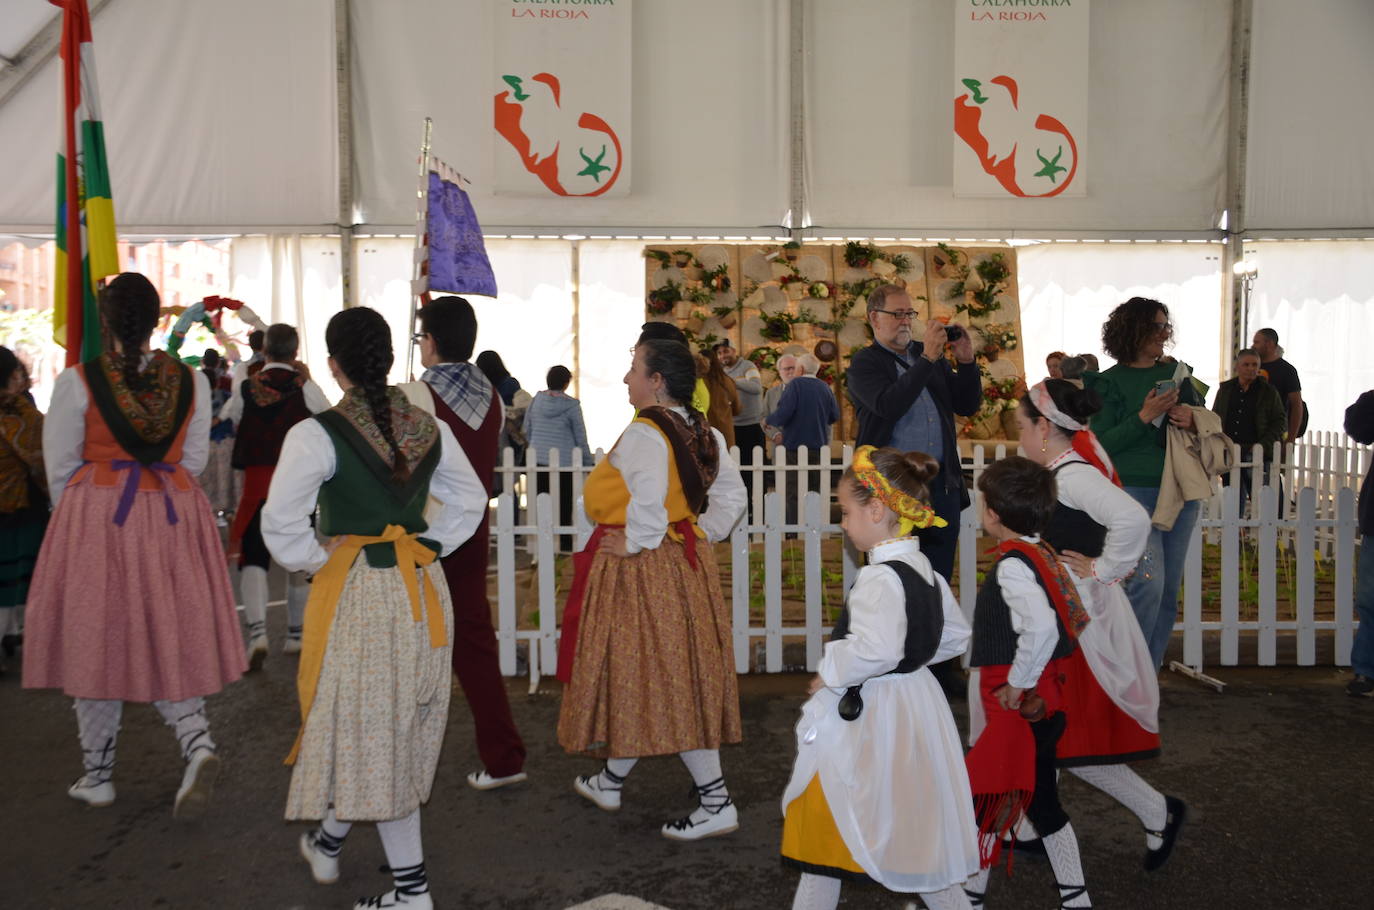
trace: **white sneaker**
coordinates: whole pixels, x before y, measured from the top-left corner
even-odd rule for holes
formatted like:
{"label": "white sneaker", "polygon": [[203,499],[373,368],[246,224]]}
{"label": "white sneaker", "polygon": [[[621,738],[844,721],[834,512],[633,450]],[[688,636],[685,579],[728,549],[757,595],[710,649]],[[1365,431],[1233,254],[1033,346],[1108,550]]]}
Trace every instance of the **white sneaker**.
{"label": "white sneaker", "polygon": [[325,885],[336,883],[339,877],[339,859],[337,855],[331,856],[325,853],[317,844],[316,839],[317,829],[312,829],[302,834],[299,843],[300,855],[310,866],[313,879],[316,883]]}
{"label": "white sneaker", "polygon": [[203,814],[208,804],[221,764],[215,752],[207,749],[200,749],[194,753],[187,764],[182,783],[176,795],[174,807],[174,818],[181,819],[198,818]]}
{"label": "white sneaker", "polygon": [[728,834],[738,830],[738,818],[736,806],[731,801],[714,813],[700,807],[688,816],[663,826],[661,832],[665,838],[680,841],[694,841],[710,837]]}
{"label": "white sneaker", "polygon": [[354,905],[354,910],[373,910],[373,908],[407,908],[407,910],[432,910],[433,906],[432,898],[429,892],[417,895],[406,895],[393,890],[384,894],[373,897],[358,900]]}
{"label": "white sneaker", "polygon": [[85,802],[92,807],[107,807],[115,801],[115,789],[111,781],[107,780],[99,783],[92,782],[84,775],[68,788],[68,795],[74,799]]}
{"label": "white sneaker", "polygon": [[522,771],[512,775],[501,777],[494,777],[485,770],[468,773],[467,778],[468,785],[477,790],[491,790],[527,781],[528,774]]}
{"label": "white sneaker", "polygon": [[284,642],[281,653],[285,655],[292,655],[301,653],[302,649],[302,643],[301,639],[288,637]]}
{"label": "white sneaker", "polygon": [[575,791],[605,811],[612,812],[618,811],[621,807],[621,788],[611,789],[602,789],[601,784],[601,775],[598,773],[590,776],[580,775],[575,778],[574,783]]}
{"label": "white sneaker", "polygon": [[268,655],[268,640],[266,635],[257,635],[250,640],[247,650],[248,672],[255,672],[261,669]]}

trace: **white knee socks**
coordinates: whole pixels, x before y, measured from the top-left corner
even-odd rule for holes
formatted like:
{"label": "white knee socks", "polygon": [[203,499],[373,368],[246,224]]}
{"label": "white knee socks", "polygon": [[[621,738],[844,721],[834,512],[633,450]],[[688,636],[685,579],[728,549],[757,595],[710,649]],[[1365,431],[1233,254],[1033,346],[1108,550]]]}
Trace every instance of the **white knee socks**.
{"label": "white knee socks", "polygon": [[287,597],[287,640],[299,640],[302,636],[304,616],[310,589],[310,585],[304,581],[304,575],[300,573],[293,573],[288,576]]}
{"label": "white knee socks", "polygon": [[802,872],[792,906],[792,910],[835,910],[838,904],[842,884],[839,878]]}
{"label": "white knee socks", "polygon": [[[1074,767],[1069,769],[1071,773],[1112,797],[1136,815],[1147,831],[1161,831],[1167,822],[1167,809],[1165,797],[1125,764]],[[1154,850],[1161,846],[1162,839],[1152,834],[1146,834],[1147,848]]]}
{"label": "white knee socks", "polygon": [[699,749],[682,752],[680,756],[692,777],[700,803],[699,809],[693,812],[691,818],[694,823],[700,823],[706,817],[717,813],[730,803],[730,797],[723,778],[718,749]]}
{"label": "white knee socks", "polygon": [[244,605],[244,612],[249,641],[255,637],[266,634],[266,611],[268,595],[268,579],[266,570],[256,566],[244,566],[240,571],[240,590]]}
{"label": "white knee socks", "polygon": [[331,806],[321,821],[315,841],[316,845],[328,856],[337,857],[342,848],[344,840],[351,829],[352,823],[338,821],[333,807]]}
{"label": "white knee socks", "polygon": [[420,812],[417,808],[412,814],[399,819],[377,823],[377,827],[398,894],[412,896],[426,893],[429,889],[424,863],[421,836]]}
{"label": "white knee socks", "polygon": [[79,737],[83,755],[83,763],[87,783],[94,785],[104,783],[111,780],[115,763],[115,747],[120,725],[123,703],[119,700],[101,700],[78,698],[73,701],[77,718]]}
{"label": "white knee socks", "polygon": [[183,759],[189,760],[193,753],[200,750],[215,751],[215,745],[210,736],[209,724],[204,705],[204,699],[199,696],[177,702],[161,701],[153,702],[165,723],[173,729],[181,749]]}
{"label": "white knee socks", "polygon": [[1041,835],[1060,894],[1061,906],[1067,908],[1091,908],[1091,901],[1086,889],[1078,845],[1071,824],[1067,824],[1052,835]]}

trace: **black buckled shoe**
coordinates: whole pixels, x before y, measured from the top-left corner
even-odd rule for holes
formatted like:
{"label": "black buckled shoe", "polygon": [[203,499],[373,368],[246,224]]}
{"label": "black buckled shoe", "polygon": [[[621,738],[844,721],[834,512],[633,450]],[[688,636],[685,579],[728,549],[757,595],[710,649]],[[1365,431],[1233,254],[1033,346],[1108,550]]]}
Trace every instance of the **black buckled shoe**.
{"label": "black buckled shoe", "polygon": [[1162,839],[1162,845],[1156,849],[1148,849],[1144,861],[1145,871],[1155,871],[1162,867],[1169,858],[1188,813],[1186,804],[1176,797],[1166,796],[1166,822],[1162,830],[1154,831],[1146,829],[1147,833]]}

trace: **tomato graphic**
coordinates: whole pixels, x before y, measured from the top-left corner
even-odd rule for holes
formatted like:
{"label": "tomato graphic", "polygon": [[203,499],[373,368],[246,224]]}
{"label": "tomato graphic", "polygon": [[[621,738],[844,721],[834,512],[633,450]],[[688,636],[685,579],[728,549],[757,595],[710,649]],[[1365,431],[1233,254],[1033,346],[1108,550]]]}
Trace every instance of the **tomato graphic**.
{"label": "tomato graphic", "polygon": [[1078,171],[1079,157],[1075,139],[1066,126],[1054,116],[1042,113],[1035,117],[1033,127],[1026,124],[1027,117],[1018,110],[1018,84],[1010,76],[1000,75],[985,83],[971,77],[961,80],[968,91],[954,100],[954,128],[956,133],[975,153],[984,171],[996,179],[1008,193],[1025,198],[1051,197],[1063,193],[1072,183]]}
{"label": "tomato graphic", "polygon": [[529,78],[507,74],[501,78],[511,88],[496,94],[494,101],[494,120],[496,129],[517,151],[525,168],[555,194],[572,197],[597,196],[604,194],[615,184],[621,173],[623,161],[621,143],[614,129],[600,116],[587,112],[581,112],[573,123],[569,112],[562,110],[560,80],[552,74],[541,72]]}

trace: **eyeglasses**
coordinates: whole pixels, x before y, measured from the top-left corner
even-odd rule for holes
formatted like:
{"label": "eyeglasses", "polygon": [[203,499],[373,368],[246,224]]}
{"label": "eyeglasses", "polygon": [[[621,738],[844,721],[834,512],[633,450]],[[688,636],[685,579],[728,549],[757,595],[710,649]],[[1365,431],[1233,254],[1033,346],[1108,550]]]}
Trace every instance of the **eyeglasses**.
{"label": "eyeglasses", "polygon": [[1173,330],[1173,323],[1167,322],[1154,322],[1155,332],[1162,334],[1171,334]]}
{"label": "eyeglasses", "polygon": [[424,332],[413,333],[411,337],[412,342],[418,344],[424,339],[430,337],[430,333]]}
{"label": "eyeglasses", "polygon": [[882,309],[876,309],[872,312],[884,313],[900,321],[909,321],[915,318],[918,314],[916,310],[889,311]]}

